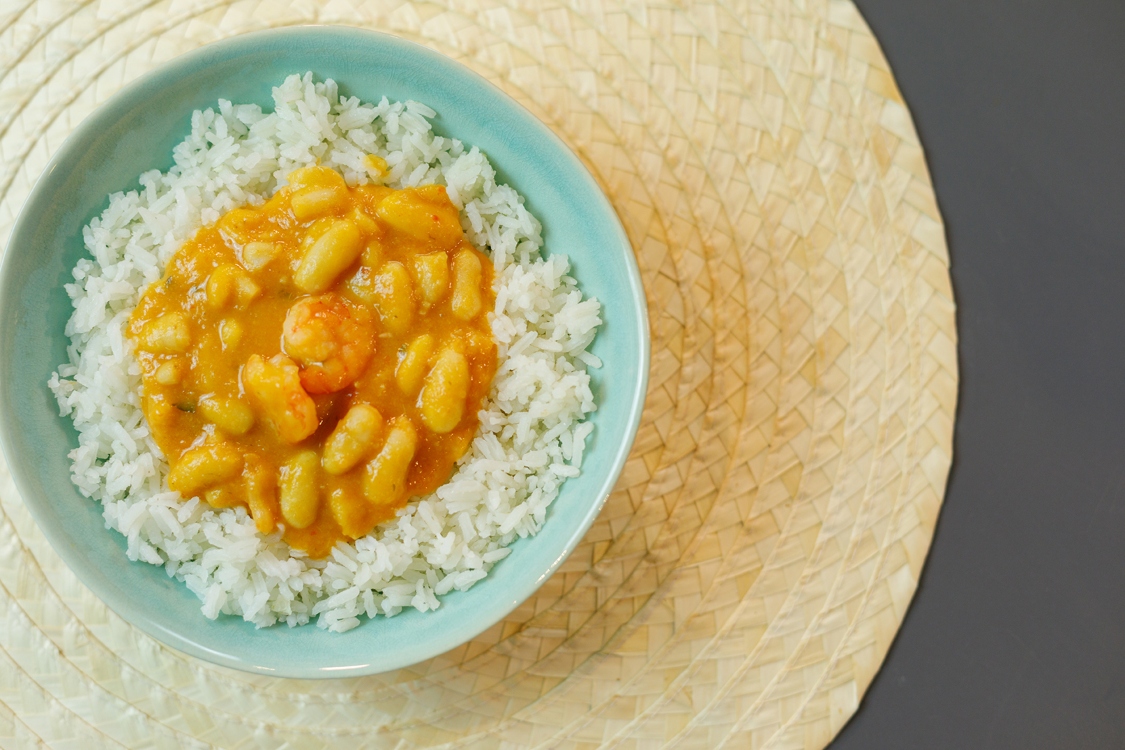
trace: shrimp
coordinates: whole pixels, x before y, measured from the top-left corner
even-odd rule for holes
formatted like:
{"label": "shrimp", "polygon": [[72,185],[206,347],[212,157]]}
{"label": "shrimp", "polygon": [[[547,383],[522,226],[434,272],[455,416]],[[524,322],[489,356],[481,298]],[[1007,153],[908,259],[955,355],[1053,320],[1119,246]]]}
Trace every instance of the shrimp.
{"label": "shrimp", "polygon": [[342,390],[356,381],[362,374],[374,353],[375,337],[373,317],[366,308],[352,304],[335,294],[328,293],[299,299],[288,311],[283,327],[284,351],[301,365],[300,380],[305,390],[311,394],[331,393]]}
{"label": "shrimp", "polygon": [[254,353],[242,369],[242,382],[246,390],[259,405],[282,439],[293,444],[300,442],[316,431],[319,423],[314,402],[302,388],[296,364],[282,353],[268,360]]}

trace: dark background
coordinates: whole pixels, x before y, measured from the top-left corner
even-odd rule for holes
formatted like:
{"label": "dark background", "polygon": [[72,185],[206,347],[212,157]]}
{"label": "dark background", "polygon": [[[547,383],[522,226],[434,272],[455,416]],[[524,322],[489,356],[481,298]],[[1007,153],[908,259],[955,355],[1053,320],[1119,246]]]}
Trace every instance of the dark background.
{"label": "dark background", "polygon": [[961,386],[950,484],[919,590],[886,661],[858,712],[830,750],[894,748],[1125,748],[1125,209],[1125,0],[855,0],[882,45],[921,136],[946,225],[958,319]]}

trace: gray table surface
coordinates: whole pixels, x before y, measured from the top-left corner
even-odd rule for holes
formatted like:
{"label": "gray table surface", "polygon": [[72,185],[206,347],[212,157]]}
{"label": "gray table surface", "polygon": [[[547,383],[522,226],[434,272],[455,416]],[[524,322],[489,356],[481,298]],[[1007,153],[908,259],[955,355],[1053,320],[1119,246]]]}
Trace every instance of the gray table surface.
{"label": "gray table surface", "polygon": [[961,390],[950,484],[919,590],[881,672],[831,750],[894,748],[1125,748],[1125,222],[1125,2],[1118,0],[856,0],[887,55],[924,145],[947,229],[960,337]]}

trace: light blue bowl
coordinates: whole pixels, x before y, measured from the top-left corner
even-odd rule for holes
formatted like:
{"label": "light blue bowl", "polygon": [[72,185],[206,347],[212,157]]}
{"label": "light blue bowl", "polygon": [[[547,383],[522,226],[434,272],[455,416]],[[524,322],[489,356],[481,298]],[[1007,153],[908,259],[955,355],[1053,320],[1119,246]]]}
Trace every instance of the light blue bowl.
{"label": "light blue bowl", "polygon": [[[595,518],[621,470],[637,429],[646,389],[650,345],[644,296],[631,247],[614,211],[584,166],[549,129],[487,81],[439,54],[390,36],[343,27],[300,27],[246,35],[210,45],[175,60],[127,87],[82,123],[61,147],[35,186],[14,228],[0,275],[0,419],[3,448],[24,501],[56,551],[84,583],[122,617],[173,648],[215,663],[248,671],[291,677],[342,677],[375,673],[410,665],[450,650],[488,629],[533,593],[573,550]],[[189,132],[191,111],[214,106],[220,98],[272,107],[271,89],[289,73],[308,71],[337,81],[344,93],[365,99],[420,100],[437,110],[436,131],[482,148],[501,178],[526,196],[528,207],[543,223],[547,248],[568,253],[583,291],[602,300],[604,324],[592,349],[605,363],[594,375],[599,411],[581,476],[567,481],[538,536],[515,542],[512,554],[471,590],[446,596],[436,613],[409,611],[390,619],[376,618],[345,634],[330,634],[315,627],[256,629],[238,618],[205,619],[195,596],[158,567],[127,561],[123,537],[105,528],[98,503],[81,496],[70,482],[67,452],[78,444],[71,422],[61,417],[46,384],[51,373],[66,360],[64,326],[72,310],[63,286],[84,249],[80,229],[106,207],[110,193],[136,188],[141,172],[171,167],[171,148]]]}

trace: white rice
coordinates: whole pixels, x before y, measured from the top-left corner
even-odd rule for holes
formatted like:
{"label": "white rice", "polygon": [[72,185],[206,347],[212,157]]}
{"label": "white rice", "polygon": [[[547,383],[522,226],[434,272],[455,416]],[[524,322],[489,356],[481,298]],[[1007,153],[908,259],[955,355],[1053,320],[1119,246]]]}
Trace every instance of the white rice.
{"label": "white rice", "polygon": [[[67,289],[75,310],[67,325],[69,359],[49,381],[63,415],[73,419],[80,443],[71,453],[73,481],[82,493],[101,502],[107,527],[126,536],[128,558],[164,567],[200,598],[204,616],[238,615],[260,627],[283,621],[294,627],[315,618],[320,627],[342,632],[358,625],[361,617],[391,616],[410,606],[425,612],[439,607],[442,594],[471,587],[509,553],[510,542],[538,532],[564,480],[579,474],[584,446],[594,426],[582,419],[596,408],[585,366],[601,365],[587,350],[601,321],[599,302],[581,297],[564,255],[541,256],[541,227],[511,187],[497,183],[485,155],[459,141],[435,136],[428,121],[435,111],[417,102],[368,104],[340,96],[333,80],[317,83],[309,75],[288,77],[273,93],[275,112],[220,100],[218,109],[193,112],[191,134],[173,150],[175,165],[166,173],[151,171],[140,176],[140,190],[112,195],[107,209],[83,230],[90,256],[78,261]],[[367,537],[336,547],[328,558],[314,561],[281,541],[281,532],[260,536],[244,508],[216,511],[195,497],[185,501],[165,484],[168,466],[152,438],[139,406],[140,369],[123,332],[145,286],[160,278],[166,262],[185,240],[232,208],[268,199],[292,169],[316,162],[338,169],[351,185],[377,178],[364,164],[367,153],[382,155],[391,169],[384,182],[394,188],[440,182],[459,209],[468,239],[490,255],[496,268],[496,308],[490,319],[499,350],[499,367],[476,438],[449,482],[427,497],[417,499]]]}

